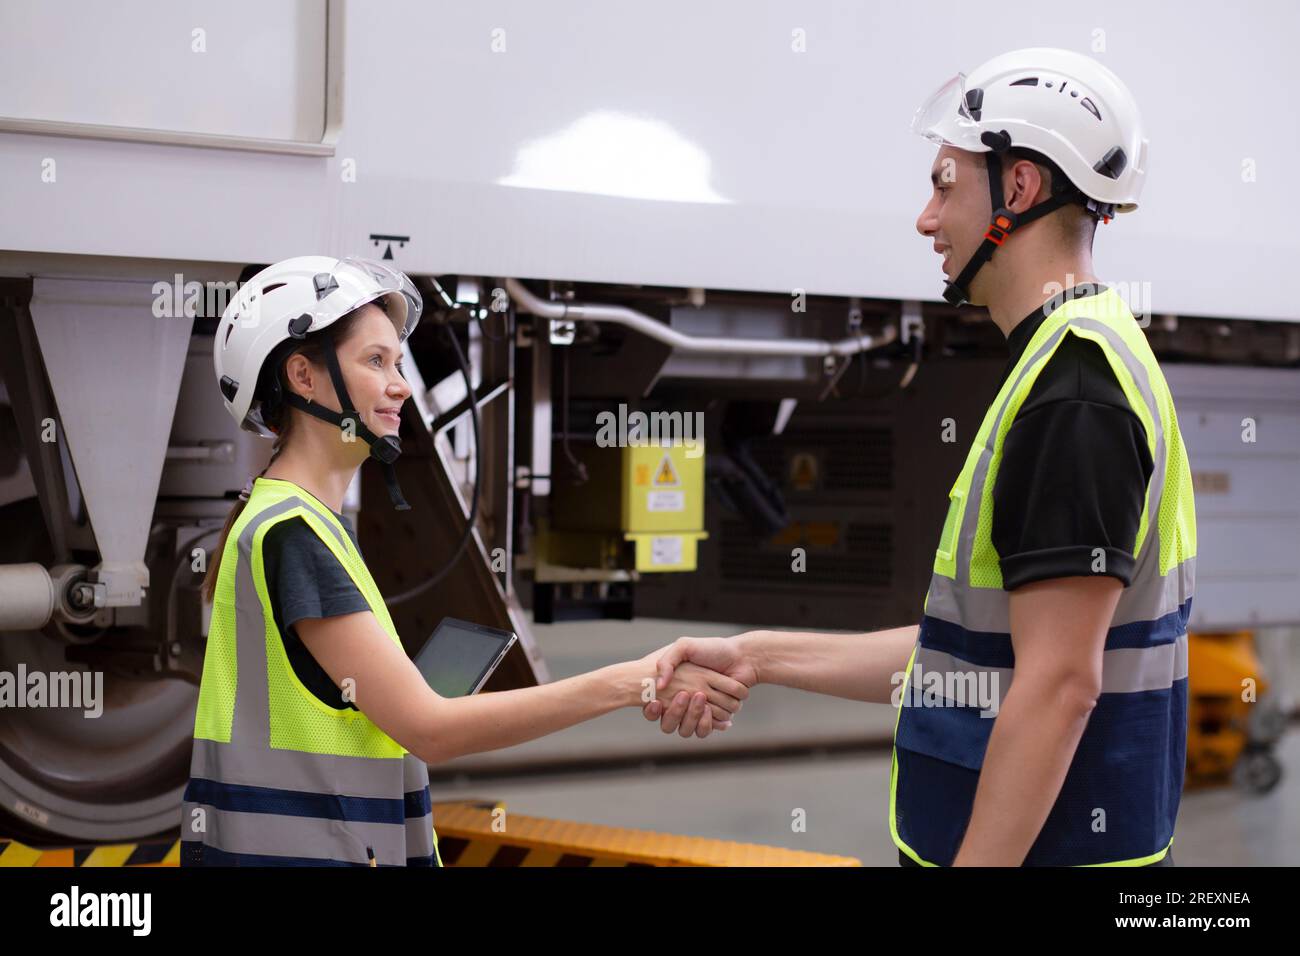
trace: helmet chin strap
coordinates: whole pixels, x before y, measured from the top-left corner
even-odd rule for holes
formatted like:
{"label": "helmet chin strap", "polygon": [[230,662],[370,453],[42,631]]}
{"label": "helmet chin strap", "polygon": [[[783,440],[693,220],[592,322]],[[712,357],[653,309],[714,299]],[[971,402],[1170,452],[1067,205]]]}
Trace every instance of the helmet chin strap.
{"label": "helmet chin strap", "polygon": [[351,425],[353,434],[358,434],[369,444],[370,456],[382,463],[384,476],[389,496],[396,510],[401,511],[410,510],[410,505],[406,502],[399,486],[394,463],[401,454],[401,440],[395,435],[377,436],[363,421],[353,406],[342,375],[335,350],[330,347],[325,350],[327,365],[342,411],[337,412],[322,406],[318,403],[307,401],[293,391],[286,391],[284,399],[289,405],[317,418],[340,427],[345,430]]}
{"label": "helmet chin strap", "polygon": [[981,135],[982,142],[992,150],[986,153],[992,215],[991,222],[980,245],[955,280],[946,283],[943,298],[955,307],[969,303],[969,286],[979,270],[1015,229],[1060,208],[1078,201],[1079,197],[1073,190],[1064,191],[1019,214],[1005,208],[1002,181],[1002,156],[1011,146],[1009,134],[1004,131],[998,133],[986,132]]}

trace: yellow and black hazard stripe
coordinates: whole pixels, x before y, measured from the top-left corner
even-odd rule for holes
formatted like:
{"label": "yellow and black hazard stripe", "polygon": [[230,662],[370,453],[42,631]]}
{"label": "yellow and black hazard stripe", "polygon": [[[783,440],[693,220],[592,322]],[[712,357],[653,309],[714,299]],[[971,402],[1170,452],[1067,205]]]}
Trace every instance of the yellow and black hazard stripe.
{"label": "yellow and black hazard stripe", "polygon": [[[441,859],[449,867],[614,867],[657,866],[861,866],[858,859],[775,847],[508,814],[504,805],[486,800],[434,804],[434,822]],[[171,840],[94,846],[34,848],[15,841],[0,840],[0,866],[53,867],[179,866],[180,840]]]}
{"label": "yellow and black hazard stripe", "polygon": [[154,842],[45,848],[32,847],[16,841],[0,840],[0,867],[139,867],[178,866],[180,853],[180,840],[172,840]]}

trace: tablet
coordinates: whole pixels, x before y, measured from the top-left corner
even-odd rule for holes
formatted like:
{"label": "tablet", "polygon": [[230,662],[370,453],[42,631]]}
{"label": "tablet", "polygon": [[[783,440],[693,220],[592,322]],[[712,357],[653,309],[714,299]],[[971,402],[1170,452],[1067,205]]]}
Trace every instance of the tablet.
{"label": "tablet", "polygon": [[445,618],[415,657],[414,662],[429,686],[442,697],[462,697],[478,692],[516,641],[516,635],[510,632],[452,618]]}

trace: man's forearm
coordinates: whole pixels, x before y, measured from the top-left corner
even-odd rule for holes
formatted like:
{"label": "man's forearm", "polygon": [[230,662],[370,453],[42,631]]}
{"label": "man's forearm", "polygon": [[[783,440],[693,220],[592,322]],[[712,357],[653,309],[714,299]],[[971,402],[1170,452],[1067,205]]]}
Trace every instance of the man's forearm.
{"label": "man's forearm", "polygon": [[970,820],[953,865],[986,866],[1021,866],[1057,799],[1091,712],[1087,694],[1059,687],[1013,682],[1000,708],[984,758]]}
{"label": "man's forearm", "polygon": [[760,683],[777,684],[849,699],[889,704],[895,685],[894,676],[903,672],[917,639],[918,625],[904,627],[857,634],[813,632],[753,631],[738,636],[744,654],[754,665]]}

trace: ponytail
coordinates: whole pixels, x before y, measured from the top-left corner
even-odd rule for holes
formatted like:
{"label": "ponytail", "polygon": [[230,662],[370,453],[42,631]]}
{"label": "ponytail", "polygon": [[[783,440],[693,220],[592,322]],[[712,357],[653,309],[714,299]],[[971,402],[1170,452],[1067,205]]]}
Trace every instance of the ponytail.
{"label": "ponytail", "polygon": [[[221,532],[218,546],[210,556],[207,572],[201,586],[201,593],[206,603],[213,604],[222,559],[230,530],[237,521],[247,504],[248,499],[242,495],[230,511]],[[289,429],[287,428],[277,435],[272,455],[266,466],[257,477],[262,477],[283,451]]]}

